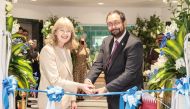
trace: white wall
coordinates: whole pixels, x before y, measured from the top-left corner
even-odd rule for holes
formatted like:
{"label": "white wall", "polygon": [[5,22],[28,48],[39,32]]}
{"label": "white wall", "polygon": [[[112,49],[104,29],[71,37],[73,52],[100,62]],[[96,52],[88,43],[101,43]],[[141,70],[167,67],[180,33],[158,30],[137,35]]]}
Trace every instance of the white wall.
{"label": "white wall", "polygon": [[130,8],[119,7],[115,8],[111,7],[49,7],[39,6],[29,5],[15,4],[14,6],[13,15],[16,17],[24,18],[39,19],[47,19],[50,15],[65,16],[69,16],[73,17],[77,20],[83,24],[105,24],[105,19],[108,12],[112,10],[117,9],[123,11],[126,15],[128,24],[135,24],[136,18],[138,16],[142,17],[143,18],[148,18],[152,15],[155,14],[161,17],[162,19],[167,21],[168,17],[168,14],[161,14],[166,11],[161,8],[146,8],[140,7],[142,8],[136,7],[128,7]]}
{"label": "white wall", "polygon": [[[51,13],[55,13],[56,15],[71,16],[75,17],[79,21],[84,24],[105,24],[105,22],[106,16],[108,12],[113,10],[116,9],[123,11],[126,15],[128,24],[134,24],[137,16],[148,17],[154,13],[157,13],[155,14],[160,15],[161,10],[158,8],[153,9],[147,8],[119,8],[105,7],[107,8],[99,7],[51,7]],[[63,11],[60,11],[61,10]]]}
{"label": "white wall", "polygon": [[18,3],[14,4],[13,12],[13,16],[15,17],[22,18],[34,19],[38,19],[40,20],[45,19],[49,17],[48,15],[49,11],[47,9],[49,8],[38,6],[30,5],[16,4]]}
{"label": "white wall", "polygon": [[171,13],[168,9],[168,7],[165,7],[161,9],[161,19],[164,21],[171,21],[172,14]]}

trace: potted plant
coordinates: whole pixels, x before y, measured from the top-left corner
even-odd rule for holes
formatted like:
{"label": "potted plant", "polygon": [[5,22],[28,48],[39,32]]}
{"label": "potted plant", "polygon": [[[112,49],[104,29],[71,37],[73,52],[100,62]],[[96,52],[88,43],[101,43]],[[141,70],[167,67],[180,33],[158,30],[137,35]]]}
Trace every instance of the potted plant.
{"label": "potted plant", "polygon": [[149,17],[151,18],[148,19],[143,19],[139,17],[136,19],[136,23],[134,27],[129,30],[131,33],[140,38],[143,44],[144,50],[144,62],[145,60],[144,66],[145,70],[149,69],[150,67],[150,62],[148,60],[148,54],[151,49],[157,47],[156,43],[156,39],[158,35],[158,34],[162,33],[163,29],[164,29],[164,25],[162,21],[160,20],[159,16],[156,16],[155,14]]}
{"label": "potted plant", "polygon": [[[27,36],[21,35],[23,34],[15,33],[18,31],[19,25],[16,20],[15,21],[11,13],[11,11],[13,6],[12,6],[11,2],[6,2],[6,26],[7,34],[11,37],[9,37],[12,43],[11,44],[11,52],[9,64],[8,73],[9,76],[12,75],[17,79],[18,83],[18,87],[21,88],[25,88],[29,89],[31,85],[35,85],[36,83],[36,81],[33,76],[33,72],[32,68],[30,64],[31,63],[26,57],[27,49],[28,51],[29,47],[27,44]],[[20,93],[17,90],[16,94]],[[23,101],[21,102],[25,102],[27,101]],[[25,104],[26,103],[22,104],[25,105]]]}
{"label": "potted plant", "polygon": [[[179,31],[175,31],[174,33],[175,39],[171,39],[166,41],[166,46],[160,49],[160,50],[164,52],[164,56],[168,57],[167,58],[167,59],[163,66],[159,68],[157,73],[153,75],[150,81],[149,82],[149,89],[169,88],[172,88],[174,83],[174,80],[186,76],[186,71],[184,57],[184,38],[186,35],[190,30],[190,8],[189,10],[190,1],[188,0],[179,0],[178,3],[177,8],[173,8],[172,4],[170,3],[169,2],[170,9],[175,17],[171,19],[178,25]],[[169,99],[169,100],[165,98],[162,100],[166,100],[164,102],[170,105],[171,103],[171,92],[166,92],[163,94],[169,95],[164,97],[170,98]]]}

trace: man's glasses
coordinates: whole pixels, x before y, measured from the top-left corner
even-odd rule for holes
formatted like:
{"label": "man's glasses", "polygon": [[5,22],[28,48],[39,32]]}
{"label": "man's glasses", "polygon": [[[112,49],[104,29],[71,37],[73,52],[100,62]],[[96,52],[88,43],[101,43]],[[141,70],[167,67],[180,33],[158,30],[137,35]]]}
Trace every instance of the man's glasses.
{"label": "man's glasses", "polygon": [[111,27],[120,25],[122,22],[120,21],[116,21],[112,22],[109,22],[107,23],[108,27]]}

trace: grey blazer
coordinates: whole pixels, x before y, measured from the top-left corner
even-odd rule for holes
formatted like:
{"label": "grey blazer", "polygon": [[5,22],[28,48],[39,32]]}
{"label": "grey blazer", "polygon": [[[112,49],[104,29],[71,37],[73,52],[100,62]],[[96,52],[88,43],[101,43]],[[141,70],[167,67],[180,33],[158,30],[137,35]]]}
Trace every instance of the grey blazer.
{"label": "grey blazer", "polygon": [[[143,48],[142,44],[140,40],[134,36],[133,36],[127,32],[126,33],[124,37],[121,41],[119,45],[119,46],[114,54],[111,58],[111,62],[108,68],[106,67],[108,63],[110,57],[113,44],[114,40],[113,36],[109,36],[104,39],[101,46],[98,57],[97,58],[88,74],[87,78],[91,80],[94,83],[102,71],[103,71],[105,75],[106,87],[109,92],[124,91],[125,91],[134,86],[136,86],[140,89],[143,88],[143,77],[142,73],[143,59]],[[111,109],[119,109],[119,97],[114,96],[111,96],[107,97],[108,104],[108,108]]]}

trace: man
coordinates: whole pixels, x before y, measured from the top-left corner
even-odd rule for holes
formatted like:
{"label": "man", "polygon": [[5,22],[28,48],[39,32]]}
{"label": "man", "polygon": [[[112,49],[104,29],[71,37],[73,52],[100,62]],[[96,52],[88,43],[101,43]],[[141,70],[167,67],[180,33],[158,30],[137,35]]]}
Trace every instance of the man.
{"label": "man", "polygon": [[[113,12],[108,13],[106,20],[109,32],[110,32],[112,36],[107,37],[103,40],[98,57],[97,58],[89,72],[89,73],[85,81],[86,84],[93,84],[96,80],[102,71],[104,72],[105,76],[106,86],[102,88],[96,89],[96,93],[101,93],[121,91],[125,91],[132,87],[137,86],[140,90],[143,86],[143,77],[142,73],[143,55],[143,48],[141,43],[140,40],[133,36],[129,34],[127,30],[125,28],[125,14],[117,10],[111,11]],[[109,109],[119,109],[119,95],[115,96],[107,96],[108,108]]]}

